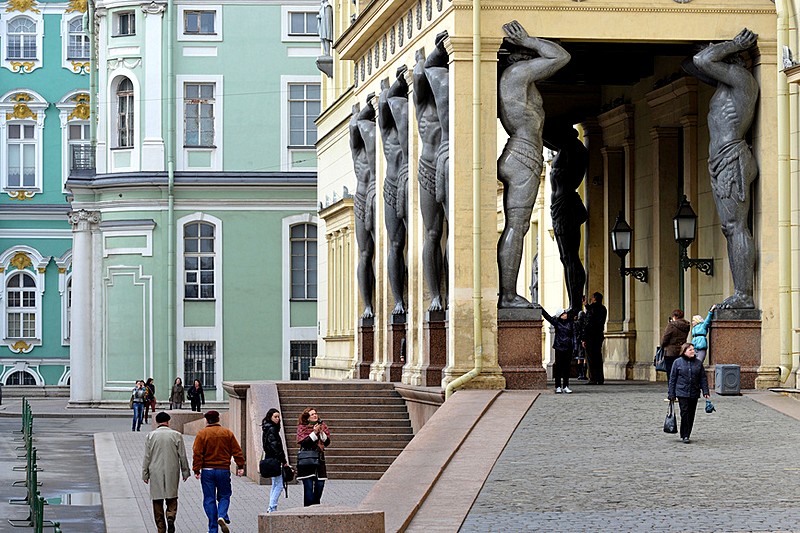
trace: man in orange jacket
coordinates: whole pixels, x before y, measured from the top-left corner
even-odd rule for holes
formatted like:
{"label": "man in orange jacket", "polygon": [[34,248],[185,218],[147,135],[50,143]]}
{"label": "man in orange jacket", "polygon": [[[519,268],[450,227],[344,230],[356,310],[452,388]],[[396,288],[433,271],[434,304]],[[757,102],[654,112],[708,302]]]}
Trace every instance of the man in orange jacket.
{"label": "man in orange jacket", "polygon": [[231,495],[230,462],[232,456],[237,466],[236,475],[241,477],[244,473],[245,461],[242,450],[233,433],[219,424],[219,412],[212,410],[204,414],[207,424],[197,435],[193,447],[193,469],[196,478],[200,479],[204,498],[203,506],[209,521],[208,533],[216,533],[220,530],[224,533],[228,533],[230,520],[228,516]]}

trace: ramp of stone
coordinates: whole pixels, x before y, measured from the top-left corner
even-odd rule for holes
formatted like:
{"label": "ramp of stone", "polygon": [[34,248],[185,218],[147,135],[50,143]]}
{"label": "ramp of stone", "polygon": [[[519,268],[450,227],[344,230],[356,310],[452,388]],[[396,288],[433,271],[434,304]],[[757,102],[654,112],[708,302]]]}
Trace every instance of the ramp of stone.
{"label": "ramp of stone", "polygon": [[328,473],[332,479],[378,480],[413,437],[413,433],[407,409],[403,400],[391,384],[352,380],[340,382],[278,382],[277,386],[286,435],[286,442],[290,463],[296,464],[297,445],[294,431],[300,414],[307,407],[314,407],[331,430],[331,445],[325,452]]}
{"label": "ramp of stone", "polygon": [[458,392],[442,405],[415,437],[361,503],[360,508],[384,511],[386,532],[430,530],[455,531],[463,521],[496,461],[515,429],[539,394],[531,391],[495,391],[468,390]]}

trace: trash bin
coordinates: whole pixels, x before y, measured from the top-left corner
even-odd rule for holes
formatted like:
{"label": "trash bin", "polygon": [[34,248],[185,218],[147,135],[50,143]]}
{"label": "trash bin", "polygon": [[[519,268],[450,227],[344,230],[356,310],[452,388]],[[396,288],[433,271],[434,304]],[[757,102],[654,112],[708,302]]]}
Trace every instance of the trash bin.
{"label": "trash bin", "polygon": [[715,393],[722,395],[740,395],[740,366],[735,364],[715,364]]}

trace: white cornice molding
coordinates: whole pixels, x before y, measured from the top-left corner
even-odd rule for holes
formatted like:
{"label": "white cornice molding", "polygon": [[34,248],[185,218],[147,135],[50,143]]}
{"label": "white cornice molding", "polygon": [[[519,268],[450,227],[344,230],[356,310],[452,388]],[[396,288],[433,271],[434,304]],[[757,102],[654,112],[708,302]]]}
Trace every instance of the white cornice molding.
{"label": "white cornice molding", "polygon": [[72,231],[69,229],[46,229],[24,228],[12,228],[3,230],[3,237],[9,239],[23,240],[30,239],[72,239]]}

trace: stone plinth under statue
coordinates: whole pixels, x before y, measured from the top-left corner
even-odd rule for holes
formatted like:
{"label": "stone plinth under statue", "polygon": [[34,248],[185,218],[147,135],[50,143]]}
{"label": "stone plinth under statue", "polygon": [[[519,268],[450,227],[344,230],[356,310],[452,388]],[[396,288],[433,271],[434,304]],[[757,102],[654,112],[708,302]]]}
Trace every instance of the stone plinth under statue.
{"label": "stone plinth under statue", "polygon": [[761,362],[761,311],[756,309],[717,309],[710,327],[708,336],[709,348],[709,361],[706,361],[707,374],[710,388],[714,389],[715,364],[735,364],[740,366],[740,385],[742,389],[754,389],[756,380]]}
{"label": "stone plinth under statue", "polygon": [[371,366],[374,359],[374,318],[361,318],[359,322],[359,358],[357,370],[357,379],[369,379]]}
{"label": "stone plinth under statue", "polygon": [[506,381],[506,389],[546,389],[547,376],[542,364],[541,342],[542,326],[542,314],[540,309],[534,308],[517,308],[513,309],[498,309],[498,363],[502,370],[502,374]]}
{"label": "stone plinth under statue", "polygon": [[423,345],[423,360],[428,362],[421,368],[422,386],[433,387],[440,387],[443,379],[442,372],[446,364],[447,352],[447,319],[445,311],[429,311],[425,314]]}

